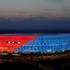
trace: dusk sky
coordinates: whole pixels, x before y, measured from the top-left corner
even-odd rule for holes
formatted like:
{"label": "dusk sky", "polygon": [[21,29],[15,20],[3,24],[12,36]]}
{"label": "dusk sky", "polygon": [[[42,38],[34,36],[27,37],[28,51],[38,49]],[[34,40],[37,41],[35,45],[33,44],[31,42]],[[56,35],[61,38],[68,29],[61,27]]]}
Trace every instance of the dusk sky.
{"label": "dusk sky", "polygon": [[15,15],[13,16],[17,15],[18,17],[18,15],[31,16],[40,16],[53,17],[65,17],[69,16],[70,12],[70,0],[0,0],[0,16],[3,15],[1,16],[8,15]]}
{"label": "dusk sky", "polygon": [[0,30],[11,30],[9,29],[13,30],[11,29],[18,30],[61,30],[59,31],[64,30],[68,30],[66,31],[70,30],[70,0],[0,0]]}

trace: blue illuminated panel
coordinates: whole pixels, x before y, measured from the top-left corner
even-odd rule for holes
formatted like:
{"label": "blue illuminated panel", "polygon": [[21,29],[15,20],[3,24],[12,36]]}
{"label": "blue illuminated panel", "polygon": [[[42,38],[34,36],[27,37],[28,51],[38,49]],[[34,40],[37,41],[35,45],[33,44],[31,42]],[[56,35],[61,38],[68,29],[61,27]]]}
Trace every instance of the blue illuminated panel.
{"label": "blue illuminated panel", "polygon": [[70,49],[70,34],[58,34],[54,35],[40,35],[36,38],[30,41],[24,45],[23,45],[15,50],[17,51],[15,52],[59,52],[63,51],[68,50]]}

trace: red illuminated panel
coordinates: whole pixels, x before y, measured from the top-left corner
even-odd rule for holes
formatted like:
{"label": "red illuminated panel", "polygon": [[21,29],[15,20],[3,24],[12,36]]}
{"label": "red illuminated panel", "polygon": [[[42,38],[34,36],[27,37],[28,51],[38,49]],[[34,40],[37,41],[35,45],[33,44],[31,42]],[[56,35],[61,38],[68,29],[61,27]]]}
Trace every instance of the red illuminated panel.
{"label": "red illuminated panel", "polygon": [[9,36],[5,35],[7,36],[3,35],[5,36],[0,36],[0,51],[2,52],[6,51],[7,52],[12,52],[17,48],[25,44],[31,40],[37,37],[36,35],[30,36]]}

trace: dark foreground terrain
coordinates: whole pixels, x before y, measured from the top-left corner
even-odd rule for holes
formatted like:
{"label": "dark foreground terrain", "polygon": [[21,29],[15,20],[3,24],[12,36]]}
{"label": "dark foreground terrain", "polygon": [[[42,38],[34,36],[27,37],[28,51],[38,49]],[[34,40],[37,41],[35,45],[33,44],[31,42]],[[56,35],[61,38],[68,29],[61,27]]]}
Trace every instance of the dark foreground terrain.
{"label": "dark foreground terrain", "polygon": [[[37,53],[31,54],[33,53],[26,55],[28,54],[23,54],[23,56],[18,55],[20,56],[15,55],[17,56],[7,55],[0,55],[0,68],[10,69],[14,70],[15,68],[21,70],[21,69],[24,70],[70,70],[70,53],[68,52],[69,53],[64,53],[60,54],[62,53],[58,54],[55,54],[55,56],[52,54],[48,54],[50,55],[46,54],[45,55],[43,54],[38,54],[40,53],[36,54]],[[57,56],[56,57],[56,58],[53,57]]]}
{"label": "dark foreground terrain", "polygon": [[19,62],[14,62],[6,63],[8,62],[1,64],[0,63],[0,68],[4,69],[2,68],[10,69],[14,70],[15,68],[21,70],[21,69],[24,70],[70,70],[70,59],[62,59],[60,60],[47,61],[39,61],[33,63],[33,65],[31,61],[31,63],[22,62],[18,61]]}

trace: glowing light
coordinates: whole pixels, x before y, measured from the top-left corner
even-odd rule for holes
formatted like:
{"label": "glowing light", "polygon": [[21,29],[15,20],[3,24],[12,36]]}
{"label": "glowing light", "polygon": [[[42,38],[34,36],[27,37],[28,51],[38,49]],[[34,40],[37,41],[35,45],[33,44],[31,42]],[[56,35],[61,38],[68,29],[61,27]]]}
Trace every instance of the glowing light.
{"label": "glowing light", "polygon": [[18,42],[18,44],[21,44],[21,42]]}

